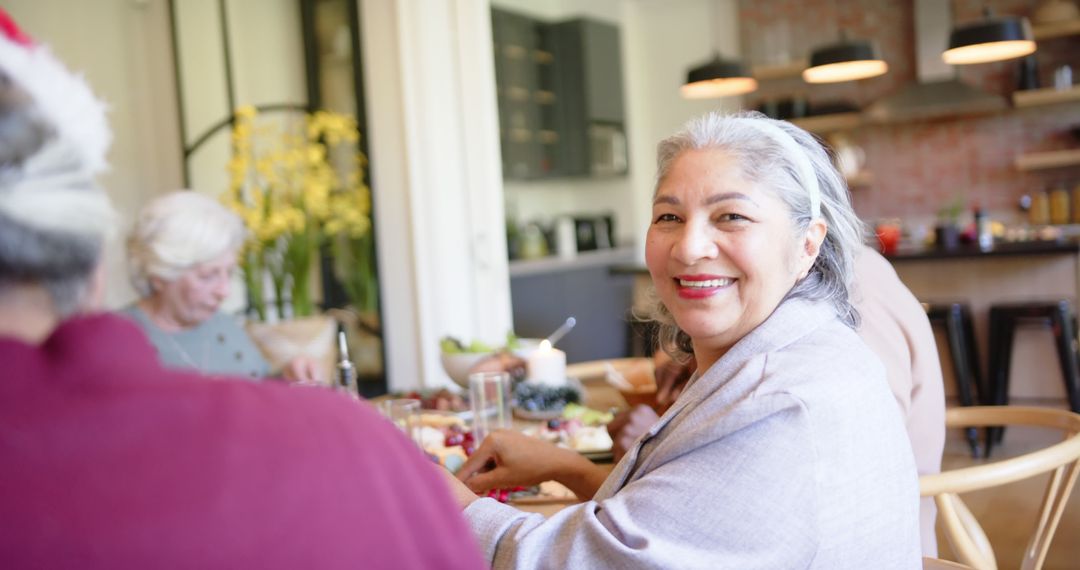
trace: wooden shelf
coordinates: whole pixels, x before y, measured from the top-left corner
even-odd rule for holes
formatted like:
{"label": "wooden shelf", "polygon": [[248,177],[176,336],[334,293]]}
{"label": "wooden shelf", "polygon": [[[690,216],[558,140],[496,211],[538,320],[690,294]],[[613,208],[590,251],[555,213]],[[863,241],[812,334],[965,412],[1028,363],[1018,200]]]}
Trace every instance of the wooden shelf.
{"label": "wooden shelf", "polygon": [[1012,96],[1013,103],[1015,107],[1019,108],[1068,102],[1080,101],[1080,86],[1074,86],[1070,88],[1061,90],[1053,88],[1048,88],[1031,90],[1019,91],[1014,92]]}
{"label": "wooden shelf", "polygon": [[845,178],[850,189],[872,185],[874,178],[872,171],[862,170],[853,175]]}
{"label": "wooden shelf", "polygon": [[758,80],[765,80],[782,79],[796,77],[800,77],[802,72],[807,66],[807,60],[796,60],[785,64],[773,65],[763,65],[753,66],[751,72],[754,78]]}
{"label": "wooden shelf", "polygon": [[1050,24],[1032,25],[1032,30],[1035,41],[1076,35],[1080,35],[1080,19],[1076,19]]}
{"label": "wooden shelf", "polygon": [[503,54],[505,58],[513,60],[520,60],[525,58],[529,51],[524,46],[513,44],[508,44],[503,46]]}
{"label": "wooden shelf", "polygon": [[552,104],[556,101],[556,96],[554,92],[546,90],[537,90],[533,95],[535,102],[542,105]]}
{"label": "wooden shelf", "polygon": [[1021,171],[1028,171],[1048,169],[1072,166],[1080,166],[1080,149],[1071,149],[1067,150],[1038,152],[1023,154],[1016,157],[1015,162],[1016,168]]}
{"label": "wooden shelf", "polygon": [[800,127],[813,133],[822,134],[836,131],[853,129],[858,127],[863,124],[864,120],[861,113],[855,112],[814,116],[794,119],[791,122]]}

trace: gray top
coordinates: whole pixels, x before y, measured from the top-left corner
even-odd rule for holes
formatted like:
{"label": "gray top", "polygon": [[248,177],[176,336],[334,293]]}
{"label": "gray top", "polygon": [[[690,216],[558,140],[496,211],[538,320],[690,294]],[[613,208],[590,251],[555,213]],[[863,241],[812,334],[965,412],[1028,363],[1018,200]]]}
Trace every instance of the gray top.
{"label": "gray top", "polygon": [[270,366],[247,334],[235,319],[219,312],[191,329],[170,333],[162,330],[135,304],[118,311],[123,315],[133,320],[145,333],[157,352],[161,362],[165,367],[197,370],[207,375],[241,377],[254,380],[260,380],[270,375]]}
{"label": "gray top", "polygon": [[630,448],[592,500],[563,509],[547,520],[488,499],[476,500],[464,512],[488,560],[497,568],[911,568],[921,568],[917,474],[902,420],[887,384],[883,366],[854,332],[840,322],[829,305],[794,298],[781,304],[766,322],[746,336],[699,378],[693,379],[672,408]]}

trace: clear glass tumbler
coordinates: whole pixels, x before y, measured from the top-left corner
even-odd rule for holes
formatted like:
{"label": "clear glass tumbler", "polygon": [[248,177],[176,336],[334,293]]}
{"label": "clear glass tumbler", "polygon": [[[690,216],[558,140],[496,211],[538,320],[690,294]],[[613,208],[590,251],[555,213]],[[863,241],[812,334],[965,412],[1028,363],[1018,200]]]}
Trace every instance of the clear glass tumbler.
{"label": "clear glass tumbler", "polygon": [[505,372],[478,372],[469,375],[470,403],[472,414],[472,430],[475,444],[479,446],[485,436],[492,431],[499,429],[509,429],[512,425],[510,375]]}
{"label": "clear glass tumbler", "polygon": [[386,418],[402,431],[413,441],[420,445],[420,424],[421,402],[417,399],[390,399],[381,403],[380,410]]}

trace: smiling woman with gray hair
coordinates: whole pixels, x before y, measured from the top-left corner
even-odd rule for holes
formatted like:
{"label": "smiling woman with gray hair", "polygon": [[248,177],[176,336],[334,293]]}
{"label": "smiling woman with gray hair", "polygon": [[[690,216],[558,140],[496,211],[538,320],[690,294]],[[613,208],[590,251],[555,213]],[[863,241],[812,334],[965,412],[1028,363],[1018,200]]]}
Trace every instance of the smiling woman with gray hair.
{"label": "smiling woman with gray hair", "polygon": [[[861,225],[852,210],[846,187],[817,140],[797,127],[753,113],[724,116],[715,112],[694,120],[658,146],[658,171],[645,257],[659,302],[655,317],[664,329],[662,346],[677,358],[694,357],[699,369],[666,413],[631,447],[609,475],[576,453],[508,431],[490,434],[450,482],[482,547],[495,568],[575,567],[814,568],[919,568],[920,558],[917,476],[911,450],[881,363],[853,331],[860,318],[850,302],[854,255],[861,246]],[[561,481],[585,501],[544,520],[474,494],[491,489],[535,484],[550,479]]]}

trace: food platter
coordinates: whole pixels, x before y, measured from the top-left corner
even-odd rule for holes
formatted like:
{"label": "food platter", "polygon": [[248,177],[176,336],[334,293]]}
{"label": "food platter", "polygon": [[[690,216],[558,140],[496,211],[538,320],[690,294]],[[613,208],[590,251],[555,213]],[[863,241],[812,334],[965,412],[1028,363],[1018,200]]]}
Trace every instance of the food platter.
{"label": "food platter", "polygon": [[513,414],[516,418],[527,421],[548,421],[560,418],[562,415],[563,409],[538,411],[529,411],[515,406],[513,409]]}
{"label": "food platter", "polygon": [[[575,378],[567,378],[564,385],[558,386],[528,382],[518,384],[514,389],[514,402],[513,413],[515,417],[528,421],[546,421],[560,418],[566,403],[584,403],[585,392],[581,382]],[[531,400],[526,403],[525,399]]]}

